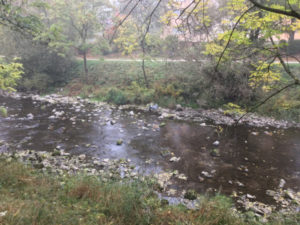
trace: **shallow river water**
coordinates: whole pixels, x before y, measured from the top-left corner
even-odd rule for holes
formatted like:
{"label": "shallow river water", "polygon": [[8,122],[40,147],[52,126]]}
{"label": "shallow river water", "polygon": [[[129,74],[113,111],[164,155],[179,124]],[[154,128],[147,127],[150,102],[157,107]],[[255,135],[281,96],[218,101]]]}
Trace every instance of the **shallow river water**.
{"label": "shallow river water", "polygon": [[[89,104],[77,108],[66,104],[52,104],[26,99],[16,99],[0,97],[0,106],[8,107],[8,118],[0,117],[0,140],[10,143],[10,147],[0,145],[0,151],[4,151],[29,149],[41,151],[52,151],[58,147],[74,154],[84,154],[101,158],[130,159],[142,173],[153,173],[161,171],[175,171],[186,176],[187,180],[174,178],[171,187],[177,189],[193,189],[201,193],[209,191],[218,191],[229,195],[233,192],[255,195],[257,200],[266,203],[272,203],[272,198],[266,195],[266,190],[273,190],[277,188],[282,178],[286,181],[286,187],[291,188],[296,191],[300,189],[300,130],[296,128],[284,129],[266,128],[258,128],[246,126],[216,126],[212,124],[205,126],[199,123],[178,122],[170,120],[164,121],[166,125],[162,127],[158,126],[163,122],[157,115],[138,112],[124,111],[108,107],[99,107]],[[171,157],[180,157],[179,162],[170,162]],[[121,139],[125,142],[119,147],[116,142]],[[52,117],[56,113],[65,112],[59,117]]]}

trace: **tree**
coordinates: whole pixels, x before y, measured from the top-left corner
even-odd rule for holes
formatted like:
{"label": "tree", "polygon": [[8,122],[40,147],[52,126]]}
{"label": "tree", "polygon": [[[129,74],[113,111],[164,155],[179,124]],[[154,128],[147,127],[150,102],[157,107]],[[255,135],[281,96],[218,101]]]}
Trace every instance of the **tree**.
{"label": "tree", "polygon": [[0,24],[11,28],[12,29],[22,33],[28,36],[34,36],[40,32],[43,26],[39,18],[31,12],[45,4],[41,1],[35,1],[31,2],[27,0],[20,1],[6,0],[0,0]]}
{"label": "tree", "polygon": [[79,0],[67,0],[63,1],[59,0],[53,1],[53,12],[52,12],[55,17],[54,21],[56,21],[57,27],[64,27],[64,30],[68,31],[64,33],[68,38],[70,45],[76,49],[79,54],[83,56],[84,66],[84,72],[86,79],[88,76],[87,55],[90,50],[92,46],[92,41],[97,35],[101,35],[104,27],[108,22],[111,10],[110,6],[106,1],[100,0],[85,1]]}
{"label": "tree", "polygon": [[126,55],[130,55],[133,52],[139,48],[139,30],[138,26],[134,23],[133,19],[129,19],[119,28],[118,33],[114,41],[115,43],[122,52],[122,54]]}
{"label": "tree", "polygon": [[[300,2],[296,0],[232,0],[222,1],[226,5],[219,4],[215,10],[222,15],[221,20],[214,20],[213,14],[209,14],[214,10],[213,6],[217,1],[201,0],[180,1],[170,0],[167,12],[164,17],[165,23],[177,28],[186,41],[195,39],[207,34],[204,40],[209,41],[204,45],[206,49],[200,48],[198,54],[204,59],[205,55],[215,63],[215,74],[220,74],[218,70],[221,64],[225,63],[228,68],[235,64],[244,64],[249,69],[247,77],[250,87],[260,88],[265,92],[276,90],[263,100],[258,106],[265,103],[269,99],[288,88],[300,84],[299,75],[293,73],[285,62],[286,53],[281,51],[284,44],[279,41],[282,34],[287,33],[291,33],[300,28]],[[290,82],[280,85],[279,80],[280,73],[274,65],[276,61],[279,61],[282,67],[290,78]],[[126,6],[130,6],[133,0],[130,0]],[[141,0],[136,3],[142,4]],[[128,10],[129,14],[133,10]],[[145,21],[146,26],[150,26]]]}

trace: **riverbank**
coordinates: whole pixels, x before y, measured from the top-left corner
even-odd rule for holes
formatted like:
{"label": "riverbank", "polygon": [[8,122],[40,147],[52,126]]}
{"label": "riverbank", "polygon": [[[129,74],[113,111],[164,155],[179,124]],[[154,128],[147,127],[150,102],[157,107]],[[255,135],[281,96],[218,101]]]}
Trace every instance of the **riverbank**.
{"label": "riverbank", "polygon": [[[231,200],[226,197],[218,195],[214,197],[197,196],[197,208],[190,210],[183,206],[170,206],[166,200],[159,199],[156,194],[156,183],[151,179],[138,177],[137,179],[114,177],[107,178],[101,174],[84,169],[74,173],[74,165],[69,165],[71,169],[59,169],[55,166],[41,166],[42,163],[52,157],[57,157],[58,161],[71,156],[63,153],[50,156],[45,153],[30,152],[17,154],[1,155],[0,160],[0,223],[8,225],[29,224],[45,225],[58,224],[122,224],[126,225],[158,224],[228,224],[232,225],[253,224],[298,224],[300,215],[294,214],[274,214],[268,219],[261,217],[256,217],[254,212],[249,212],[245,214],[238,213],[233,207]],[[80,155],[77,159],[81,165],[85,159]],[[21,158],[24,163],[19,163]],[[50,168],[55,171],[48,170]]]}
{"label": "riverbank", "polygon": [[261,116],[254,113],[250,113],[240,120],[239,120],[242,114],[238,114],[234,112],[230,113],[225,110],[221,109],[200,109],[196,110],[189,107],[183,107],[177,104],[176,109],[171,109],[159,107],[158,106],[153,109],[148,110],[150,105],[127,105],[115,106],[115,105],[97,101],[93,98],[86,98],[84,99],[78,96],[72,97],[59,94],[53,94],[41,96],[40,95],[16,93],[2,93],[2,95],[18,99],[19,98],[30,98],[35,101],[47,102],[51,104],[68,104],[75,105],[81,103],[93,104],[97,106],[104,106],[108,108],[116,108],[120,110],[124,110],[128,111],[133,110],[138,112],[147,113],[151,113],[157,115],[159,119],[163,120],[165,119],[200,123],[204,126],[206,126],[206,123],[212,123],[218,125],[227,125],[231,126],[238,125],[246,125],[256,127],[269,127],[280,128],[285,129],[294,127],[295,128],[300,128],[300,123],[283,120],[277,120],[274,118]]}

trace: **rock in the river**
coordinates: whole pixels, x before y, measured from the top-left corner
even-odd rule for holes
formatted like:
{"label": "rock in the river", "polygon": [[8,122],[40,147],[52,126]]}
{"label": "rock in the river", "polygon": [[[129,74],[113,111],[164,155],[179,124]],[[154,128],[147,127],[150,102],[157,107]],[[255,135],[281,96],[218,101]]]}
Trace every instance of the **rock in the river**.
{"label": "rock in the river", "polygon": [[184,194],[184,198],[189,200],[193,200],[197,199],[197,192],[194,190],[189,190]]}
{"label": "rock in the river", "polygon": [[183,109],[181,105],[179,104],[177,104],[176,107],[176,111],[183,111]]}
{"label": "rock in the river", "polygon": [[219,149],[213,149],[210,154],[212,155],[210,156],[216,157],[220,157],[221,156],[220,151]]}
{"label": "rock in the river", "polygon": [[58,150],[56,150],[50,155],[55,156],[60,156],[61,154],[62,153]]}
{"label": "rock in the river", "polygon": [[176,114],[166,113],[161,113],[163,114],[159,117],[162,119],[175,119],[177,117]]}
{"label": "rock in the river", "polygon": [[167,192],[167,193],[169,196],[173,196],[176,195],[177,191],[174,189],[169,189]]}
{"label": "rock in the river", "polygon": [[157,181],[161,189],[165,189],[170,183],[170,180],[173,174],[171,173],[163,172],[165,173],[156,174],[155,176],[157,179]]}
{"label": "rock in the river", "polygon": [[119,146],[121,146],[123,144],[123,140],[120,139],[119,141],[118,139],[116,144]]}
{"label": "rock in the river", "polygon": [[167,123],[163,122],[158,126],[163,127],[167,125],[165,124]]}
{"label": "rock in the river", "polygon": [[255,199],[256,197],[256,196],[249,194],[248,194],[245,196],[249,199]]}
{"label": "rock in the river", "polygon": [[217,146],[221,143],[219,141],[215,141],[213,144],[213,145]]}
{"label": "rock in the river", "polygon": [[244,187],[245,185],[239,181],[236,181],[236,184],[240,187]]}
{"label": "rock in the river", "polygon": [[213,176],[213,175],[205,171],[202,171],[202,175],[203,175],[208,178],[212,178]]}
{"label": "rock in the river", "polygon": [[173,157],[168,161],[173,162],[179,162],[181,158],[179,157]]}
{"label": "rock in the river", "polygon": [[237,202],[243,206],[246,210],[250,210],[254,212],[258,216],[264,216],[265,218],[271,215],[272,212],[274,208],[273,207],[260,202],[254,201],[251,198],[251,202],[247,196],[248,195],[244,195],[240,197],[240,198]]}
{"label": "rock in the river", "polygon": [[188,178],[187,177],[185,174],[180,174],[176,177],[181,180],[187,181]]}
{"label": "rock in the river", "polygon": [[86,159],[86,155],[84,154],[82,154],[78,156],[79,160],[81,160],[82,161]]}
{"label": "rock in the river", "polygon": [[296,198],[292,190],[288,189],[285,191],[286,196],[292,200],[296,199]]}
{"label": "rock in the river", "polygon": [[27,114],[27,118],[30,120],[34,118],[34,115],[32,113],[28,113],[30,114]]}
{"label": "rock in the river", "polygon": [[172,155],[172,153],[168,150],[163,150],[163,152],[162,150],[160,154],[164,157]]}
{"label": "rock in the river", "polygon": [[267,190],[266,193],[268,196],[274,197],[276,194],[276,192],[272,190]]}
{"label": "rock in the river", "polygon": [[199,181],[202,182],[205,180],[203,177],[199,176],[198,177]]}
{"label": "rock in the river", "polygon": [[286,182],[284,179],[281,179],[280,181],[279,188],[283,188],[285,186]]}
{"label": "rock in the river", "polygon": [[149,106],[148,110],[151,112],[156,112],[158,109],[158,105],[156,104],[151,103]]}

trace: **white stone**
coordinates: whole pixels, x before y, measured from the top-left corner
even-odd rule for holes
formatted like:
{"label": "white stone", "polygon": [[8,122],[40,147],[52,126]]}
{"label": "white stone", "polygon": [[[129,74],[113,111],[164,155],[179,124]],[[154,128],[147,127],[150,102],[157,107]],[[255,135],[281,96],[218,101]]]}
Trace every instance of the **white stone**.
{"label": "white stone", "polygon": [[215,141],[213,144],[213,145],[217,146],[221,143],[219,141]]}
{"label": "white stone", "polygon": [[181,158],[179,157],[173,157],[168,161],[172,162],[176,162],[180,161]]}
{"label": "white stone", "polygon": [[2,211],[4,212],[0,212],[0,217],[2,217],[6,216],[7,212],[8,211]]}

